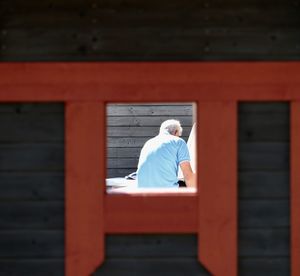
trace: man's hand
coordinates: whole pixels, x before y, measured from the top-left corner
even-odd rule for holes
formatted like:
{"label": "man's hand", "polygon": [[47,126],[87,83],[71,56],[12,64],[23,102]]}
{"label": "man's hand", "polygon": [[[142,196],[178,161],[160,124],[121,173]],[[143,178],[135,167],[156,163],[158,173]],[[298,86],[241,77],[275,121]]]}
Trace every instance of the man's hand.
{"label": "man's hand", "polygon": [[187,187],[196,187],[196,177],[195,173],[193,173],[191,166],[189,161],[184,161],[180,163],[180,167],[182,171]]}

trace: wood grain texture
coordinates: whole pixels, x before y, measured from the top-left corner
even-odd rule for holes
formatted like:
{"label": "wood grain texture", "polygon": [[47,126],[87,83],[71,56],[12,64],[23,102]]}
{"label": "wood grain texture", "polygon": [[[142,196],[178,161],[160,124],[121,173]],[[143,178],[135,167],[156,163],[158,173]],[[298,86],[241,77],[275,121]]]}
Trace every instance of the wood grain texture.
{"label": "wood grain texture", "polygon": [[[3,131],[0,132],[0,142],[7,143],[18,142],[22,142],[33,143],[31,142],[39,143],[47,141],[48,142],[62,142],[64,138],[64,117],[63,113],[43,113],[30,112],[26,113],[5,113],[0,115],[0,124]],[[15,127],[11,127],[12,124]]]}
{"label": "wood grain texture", "polygon": [[64,276],[64,261],[58,258],[48,259],[40,259],[38,258],[26,259],[19,258],[14,260],[10,259],[0,260],[1,274],[4,276],[17,276],[22,275],[41,276],[39,275],[48,276],[53,276],[55,275],[60,276]]}
{"label": "wood grain texture", "polygon": [[273,258],[263,257],[265,258],[259,257],[261,258],[242,258],[240,259],[239,268],[239,275],[246,276],[254,276],[252,275],[258,276],[273,275],[275,276],[290,275],[290,262],[289,258],[283,257],[279,257]]}
{"label": "wood grain texture", "polygon": [[37,230],[41,229],[54,230],[64,230],[64,201],[33,202],[23,201],[18,200],[17,202],[0,202],[0,230]]}
{"label": "wood grain texture", "polygon": [[288,228],[250,228],[248,229],[240,229],[239,234],[239,240],[238,249],[240,257],[251,257],[255,258],[260,257],[274,257],[272,258],[281,257],[289,257],[290,251],[290,241],[289,243],[290,235]]}
{"label": "wood grain texture", "polygon": [[[290,159],[289,106],[288,102],[272,102],[262,103],[256,102],[250,103],[244,102],[239,104],[239,141],[238,145],[239,153],[239,274],[244,275],[265,275],[269,273],[273,275],[290,275],[290,251],[291,247],[290,240],[290,177],[289,173],[290,167]],[[247,131],[251,133],[251,137],[247,135]]]}
{"label": "wood grain texture", "polygon": [[239,170],[258,171],[287,171],[289,168],[289,143],[274,143],[239,143]]}
{"label": "wood grain texture", "polygon": [[[183,129],[183,133],[182,138],[187,141],[194,120],[193,115],[194,111],[192,103],[161,103],[155,104],[151,103],[145,104],[108,104],[106,109],[107,113],[107,175],[110,177],[124,176],[137,170],[138,159],[142,148],[145,142],[159,133],[159,129],[162,122],[168,119],[176,119],[180,121]],[[120,171],[126,169],[126,175]]]}
{"label": "wood grain texture", "polygon": [[34,143],[26,144],[28,143],[20,144],[0,144],[0,171],[20,171],[37,172],[42,171],[47,172],[62,172],[64,169],[64,146],[60,143]]}
{"label": "wood grain texture", "polygon": [[204,269],[205,268],[198,263],[196,258],[192,259],[180,258],[174,258],[170,259],[166,258],[154,258],[150,259],[138,259],[140,260],[132,259],[127,260],[121,259],[108,259],[92,276],[98,276],[103,275],[107,276],[112,275],[123,275],[127,276],[132,275],[143,275],[147,276],[156,275],[174,275],[178,276],[185,275],[192,275],[207,276],[212,275]]}
{"label": "wood grain texture", "polygon": [[197,258],[197,236],[189,234],[134,234],[110,235],[112,234],[106,236],[106,255],[108,259],[117,258],[136,258],[140,259],[145,258]]}
{"label": "wood grain texture", "polygon": [[260,200],[240,200],[239,205],[239,228],[255,228],[266,227],[270,228],[283,227],[289,228],[290,224],[290,209],[289,202],[288,198],[283,200],[272,200],[268,199]]}
{"label": "wood grain texture", "polygon": [[292,102],[291,105],[291,168],[291,229],[291,240],[290,238],[291,246],[291,257],[292,263],[291,268],[292,276],[300,275],[300,264],[299,260],[300,256],[300,219],[299,215],[300,211],[300,176],[299,172],[300,164],[299,159],[300,149],[300,145],[299,141],[300,137],[300,102]]}
{"label": "wood grain texture", "polygon": [[102,262],[104,258],[104,213],[103,206],[104,186],[99,183],[104,183],[105,175],[105,138],[105,115],[104,104],[96,103],[68,103],[66,107],[66,197],[65,201],[66,215],[66,261],[66,275],[90,275]]}
{"label": "wood grain texture", "polygon": [[199,217],[199,239],[198,258],[213,275],[237,275],[237,173],[237,106],[235,102],[208,102],[198,104],[198,120],[201,127],[198,133],[199,141],[197,150],[198,154],[198,167]]}
{"label": "wood grain texture", "polygon": [[5,103],[0,105],[0,111],[1,115],[5,115],[1,113],[9,113],[4,116],[9,116],[9,114],[13,116],[17,114],[21,115],[18,117],[22,117],[24,115],[30,115],[27,113],[33,113],[36,115],[42,115],[40,116],[46,115],[43,113],[51,113],[55,116],[59,115],[57,113],[63,114],[64,112],[64,104],[62,103],[43,103],[29,102],[25,102],[21,103],[19,102],[17,103]]}
{"label": "wood grain texture", "polygon": [[1,189],[0,198],[1,201],[16,201],[21,200],[38,201],[63,201],[64,197],[64,173],[56,172],[34,172],[26,173],[11,171],[13,172],[0,173],[0,191]]}
{"label": "wood grain texture", "polygon": [[239,140],[245,142],[253,142],[257,141],[266,142],[289,142],[289,126],[290,128],[289,119],[289,112],[272,112],[270,107],[270,112],[247,112],[239,111],[239,119],[242,123],[239,127]]}
{"label": "wood grain texture", "polygon": [[[272,101],[299,99],[299,92],[300,83],[298,78],[300,67],[298,62],[256,63],[245,62],[241,63],[227,63],[221,62],[207,63],[109,63],[53,63],[49,64],[35,63],[1,63],[0,68],[1,79],[0,84],[1,91],[0,101],[62,101],[75,100],[115,102],[189,102],[196,100],[218,101],[227,100]],[[171,90],[173,93],[164,93]],[[211,90],[214,93],[206,93]]]}
{"label": "wood grain texture", "polygon": [[0,231],[0,258],[3,259],[15,259],[13,260],[24,258],[64,258],[64,231],[60,230],[19,230],[15,231],[9,230]]}
{"label": "wood grain texture", "polygon": [[155,127],[160,126],[161,123],[165,120],[174,118],[174,116],[184,125],[188,125],[191,126],[192,124],[192,119],[190,115],[188,116],[179,116],[173,115],[165,116],[151,116],[151,114],[147,115],[139,116],[109,116],[107,120],[107,122],[108,126],[125,127],[138,127],[143,126],[148,127]]}
{"label": "wood grain texture", "polygon": [[173,105],[169,103],[158,105],[153,105],[150,103],[147,105],[124,105],[126,104],[113,105],[111,104],[107,105],[107,115],[110,116],[118,116],[116,117],[125,116],[179,116],[192,116],[193,114],[192,110],[191,105],[187,105],[186,103],[178,105]]}
{"label": "wood grain texture", "polygon": [[289,172],[284,171],[280,172],[276,171],[269,171],[265,172],[259,171],[241,171],[238,176],[239,180],[239,198],[242,199],[277,199],[289,199],[290,194],[289,183],[290,179]]}
{"label": "wood grain texture", "polygon": [[0,274],[5,276],[32,275],[63,275],[64,269],[64,163],[64,149],[63,145],[64,137],[64,115],[63,105],[59,103],[38,104],[34,103],[0,103],[0,154],[1,158],[0,189]]}
{"label": "wood grain texture", "polygon": [[191,193],[184,193],[180,195],[175,193],[171,194],[154,194],[146,193],[138,195],[109,195],[105,197],[105,232],[108,233],[188,233],[195,233],[197,230],[197,214],[195,211],[197,207],[197,195],[193,192]]}
{"label": "wood grain texture", "polygon": [[93,3],[92,1],[54,1],[41,4],[32,0],[26,5],[17,0],[12,3],[4,1],[1,8],[2,27],[4,31],[1,38],[3,45],[1,53],[1,60],[22,61],[52,60],[79,61],[88,61],[163,60],[180,61],[193,60],[299,60],[299,7],[298,2],[294,2],[279,0],[273,3],[250,0],[241,2],[235,1],[226,2],[214,1],[207,3],[192,1],[186,3],[176,0],[170,4],[157,1],[149,1],[141,3],[131,0]]}

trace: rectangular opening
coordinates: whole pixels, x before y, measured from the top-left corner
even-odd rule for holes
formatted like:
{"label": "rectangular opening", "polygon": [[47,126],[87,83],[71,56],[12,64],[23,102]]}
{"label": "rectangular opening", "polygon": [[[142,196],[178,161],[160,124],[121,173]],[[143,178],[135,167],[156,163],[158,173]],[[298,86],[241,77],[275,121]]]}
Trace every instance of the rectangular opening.
{"label": "rectangular opening", "polygon": [[[180,187],[190,186],[191,181],[187,182],[181,169],[185,158],[184,151],[186,146],[188,152],[189,162],[193,172],[196,173],[196,105],[193,103],[133,103],[114,103],[107,105],[106,111],[107,117],[107,176],[106,183],[108,193],[123,192],[139,192],[146,187],[148,192],[153,189],[163,192],[165,188],[170,192],[184,191]],[[171,155],[165,155],[166,153],[159,145],[154,160],[167,160],[160,163],[160,167],[156,161],[149,166],[153,169],[153,182],[150,174],[147,183],[141,180],[146,175],[142,175],[141,170],[142,157],[141,152],[146,142],[155,137],[157,138],[156,142],[160,142],[159,134],[162,123],[171,119],[179,121],[182,128],[182,134],[178,133],[171,134],[171,140],[180,140],[176,145],[178,153],[173,160]],[[174,178],[166,183],[166,174],[174,174],[175,169],[177,178],[174,184]],[[178,147],[182,141],[183,138],[183,142],[182,149],[178,149]],[[143,152],[143,157],[149,153]],[[153,149],[153,142],[149,149]],[[160,174],[157,169],[161,170]],[[175,168],[173,164],[177,164]],[[164,146],[169,146],[165,143]],[[187,168],[183,167],[184,171]],[[163,174],[160,181],[161,174]],[[189,188],[184,190],[191,190]]]}

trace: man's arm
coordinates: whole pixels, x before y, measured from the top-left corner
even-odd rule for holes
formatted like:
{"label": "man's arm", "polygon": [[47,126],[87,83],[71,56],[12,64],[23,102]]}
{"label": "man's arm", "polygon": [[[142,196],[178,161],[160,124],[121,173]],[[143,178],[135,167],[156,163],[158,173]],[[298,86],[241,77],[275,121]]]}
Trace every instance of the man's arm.
{"label": "man's arm", "polygon": [[195,173],[193,173],[191,166],[189,161],[184,161],[180,163],[180,167],[182,171],[187,187],[196,187],[196,177]]}

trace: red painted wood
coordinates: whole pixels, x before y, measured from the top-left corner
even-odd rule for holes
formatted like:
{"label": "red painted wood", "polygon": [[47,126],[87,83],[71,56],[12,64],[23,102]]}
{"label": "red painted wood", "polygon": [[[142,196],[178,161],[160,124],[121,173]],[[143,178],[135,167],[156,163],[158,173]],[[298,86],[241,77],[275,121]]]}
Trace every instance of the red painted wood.
{"label": "red painted wood", "polygon": [[21,63],[15,62],[1,62],[0,67],[1,83],[42,83],[46,84],[61,83],[77,84],[83,82],[87,84],[92,83],[146,83],[158,81],[160,83],[176,83],[181,82],[186,83],[190,82],[195,83],[233,83],[237,84],[246,83],[286,83],[295,82],[299,83],[299,71],[300,61],[294,62],[154,62],[72,62],[53,62],[49,63],[45,62],[25,62]]}
{"label": "red painted wood", "polygon": [[[215,275],[237,275],[237,212],[236,177],[237,173],[236,158],[236,101],[269,101],[300,100],[300,62],[280,62],[176,63],[130,63],[0,63],[0,102],[41,101],[67,101],[66,120],[66,275],[89,275],[104,259],[104,231],[111,233],[149,232],[175,233],[199,231],[199,260]],[[199,142],[198,143],[199,201],[195,195],[165,196],[158,195],[148,196],[141,195],[129,196],[104,196],[105,160],[105,127],[104,102],[151,102],[198,101]],[[293,105],[292,126],[292,158],[291,162],[292,176],[292,275],[299,275],[299,209],[299,177],[297,172],[299,151],[299,108],[297,102]],[[174,209],[178,214],[174,216]]]}
{"label": "red painted wood", "polygon": [[66,192],[65,206],[66,210],[66,245],[65,249],[66,259],[66,276],[77,276],[90,275],[104,261],[104,215],[103,211],[104,201],[104,186],[99,183],[104,183],[105,175],[105,130],[104,123],[105,117],[103,104],[95,103],[68,103],[66,106],[66,149],[65,153],[66,163],[66,184],[65,188]]}
{"label": "red painted wood", "polygon": [[197,196],[194,192],[187,194],[153,194],[149,193],[145,194],[117,195],[109,195],[105,197],[105,232],[110,234],[121,233],[197,233],[197,204],[198,200]]}
{"label": "red painted wood", "polygon": [[300,276],[300,102],[291,102],[291,147],[290,151],[291,159],[291,200],[291,263],[291,276]]}
{"label": "red painted wood", "polygon": [[202,264],[210,271],[212,275],[237,275],[237,108],[235,102],[209,102],[198,104],[198,121],[199,126],[197,143],[198,147],[198,165],[199,217],[199,248],[198,256]]}
{"label": "red painted wood", "polygon": [[110,101],[115,102],[120,101],[124,102],[167,101],[190,101],[196,99],[204,101],[237,100],[300,100],[300,62],[258,62],[198,63],[130,63],[0,63],[0,101]]}

